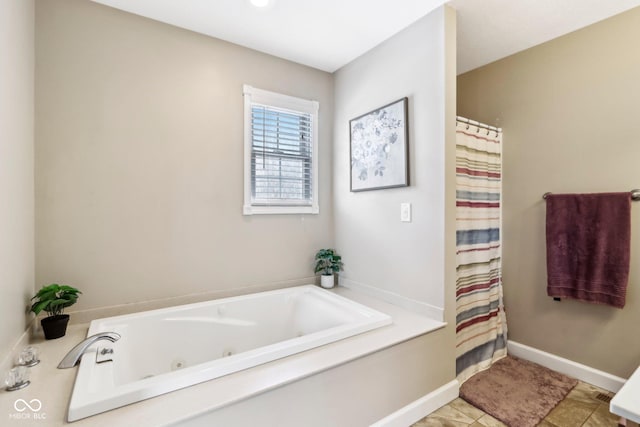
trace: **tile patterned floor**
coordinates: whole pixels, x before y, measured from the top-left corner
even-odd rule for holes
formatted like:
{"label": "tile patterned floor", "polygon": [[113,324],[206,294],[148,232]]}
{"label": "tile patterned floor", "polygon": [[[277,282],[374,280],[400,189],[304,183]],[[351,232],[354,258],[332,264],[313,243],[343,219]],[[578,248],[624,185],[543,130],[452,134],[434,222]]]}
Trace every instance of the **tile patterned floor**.
{"label": "tile patterned floor", "polygon": [[[618,426],[619,417],[608,412],[609,403],[601,399],[602,397],[609,398],[613,397],[613,393],[580,381],[578,384],[557,407],[553,409],[538,426],[545,427],[614,427]],[[412,425],[412,427],[507,427],[503,423],[459,398]]]}

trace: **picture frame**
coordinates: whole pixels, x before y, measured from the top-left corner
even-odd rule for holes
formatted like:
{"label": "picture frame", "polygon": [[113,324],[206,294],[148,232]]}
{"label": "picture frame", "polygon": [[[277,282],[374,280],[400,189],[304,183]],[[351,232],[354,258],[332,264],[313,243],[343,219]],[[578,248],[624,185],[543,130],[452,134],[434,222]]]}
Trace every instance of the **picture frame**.
{"label": "picture frame", "polygon": [[408,122],[408,98],[404,97],[350,120],[350,191],[354,192],[384,189],[409,186],[409,145]]}

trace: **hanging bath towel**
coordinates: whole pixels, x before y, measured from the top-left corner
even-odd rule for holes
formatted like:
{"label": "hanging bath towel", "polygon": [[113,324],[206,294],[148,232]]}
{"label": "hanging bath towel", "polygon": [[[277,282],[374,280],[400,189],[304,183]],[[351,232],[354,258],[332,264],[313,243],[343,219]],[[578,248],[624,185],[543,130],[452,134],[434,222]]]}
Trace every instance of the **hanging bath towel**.
{"label": "hanging bath towel", "polygon": [[547,196],[546,222],[548,295],[552,297],[571,298],[592,303],[605,304],[620,308],[624,308],[630,263],[631,197],[628,193],[575,194],[551,194]]}

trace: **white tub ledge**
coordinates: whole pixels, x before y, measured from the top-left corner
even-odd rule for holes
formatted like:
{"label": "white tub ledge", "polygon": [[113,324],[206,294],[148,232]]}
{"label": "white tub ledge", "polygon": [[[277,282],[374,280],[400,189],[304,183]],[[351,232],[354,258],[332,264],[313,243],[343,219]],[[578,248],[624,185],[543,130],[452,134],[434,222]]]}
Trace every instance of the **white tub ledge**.
{"label": "white tub ledge", "polygon": [[[31,339],[40,349],[42,363],[31,369],[32,384],[25,389],[13,393],[0,392],[0,408],[6,409],[5,414],[15,412],[13,405],[17,399],[31,400],[38,399],[42,405],[40,415],[44,414],[47,423],[35,418],[15,420],[15,426],[51,426],[70,425],[79,427],[112,425],[161,426],[190,426],[209,425],[214,420],[223,421],[225,414],[233,414],[232,407],[239,402],[251,401],[256,411],[262,404],[267,404],[273,393],[265,392],[281,390],[282,386],[295,383],[297,387],[308,387],[315,390],[322,387],[321,376],[315,375],[398,344],[443,328],[446,324],[381,301],[353,290],[340,287],[330,291],[390,316],[394,323],[370,331],[266,363],[228,375],[82,419],[72,423],[67,422],[67,410],[77,369],[60,370],[55,367],[69,349],[86,337],[89,324],[70,325],[66,337],[56,340]],[[335,425],[348,425],[351,420],[337,420]],[[257,399],[248,399],[264,393],[264,403]],[[365,396],[344,396],[344,399],[363,398]],[[340,393],[340,390],[325,391],[327,393]],[[378,416],[371,421],[382,418]],[[397,408],[391,408],[390,413]]]}

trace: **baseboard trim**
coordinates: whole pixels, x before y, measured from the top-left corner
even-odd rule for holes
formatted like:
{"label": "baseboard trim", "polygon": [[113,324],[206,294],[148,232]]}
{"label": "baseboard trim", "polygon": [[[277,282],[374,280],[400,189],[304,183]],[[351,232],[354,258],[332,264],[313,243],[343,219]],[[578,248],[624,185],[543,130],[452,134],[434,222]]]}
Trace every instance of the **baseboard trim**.
{"label": "baseboard trim", "polygon": [[538,364],[596,386],[615,393],[625,384],[625,379],[567,359],[534,348],[529,346],[512,341],[508,341],[507,348],[509,354]]}
{"label": "baseboard trim", "polygon": [[355,290],[400,307],[405,309],[425,316],[429,318],[440,322],[444,322],[444,310],[435,306],[400,295],[392,292],[367,285],[339,276],[339,284],[347,288]]}
{"label": "baseboard trim", "polygon": [[443,406],[456,399],[459,395],[459,384],[457,380],[453,380],[430,393],[398,410],[373,424],[369,427],[405,427],[409,426]]}
{"label": "baseboard trim", "polygon": [[28,324],[27,329],[20,335],[8,352],[2,355],[4,357],[0,361],[0,372],[4,374],[10,369],[15,366],[17,358],[20,352],[24,347],[28,346],[31,334],[31,328],[33,324],[33,321]]}

